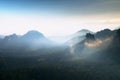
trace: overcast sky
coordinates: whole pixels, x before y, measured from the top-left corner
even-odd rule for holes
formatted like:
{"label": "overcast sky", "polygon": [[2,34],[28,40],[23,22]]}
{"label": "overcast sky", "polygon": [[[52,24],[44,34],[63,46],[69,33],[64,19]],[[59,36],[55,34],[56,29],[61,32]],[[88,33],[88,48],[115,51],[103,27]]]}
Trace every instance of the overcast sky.
{"label": "overcast sky", "polygon": [[97,31],[106,28],[115,29],[119,27],[120,25],[120,0],[0,0],[0,34],[2,35],[6,35],[14,33],[20,34],[24,34],[25,33],[29,30],[37,30],[41,32],[47,36],[57,36],[72,34],[80,30],[81,29],[88,29],[92,31]]}

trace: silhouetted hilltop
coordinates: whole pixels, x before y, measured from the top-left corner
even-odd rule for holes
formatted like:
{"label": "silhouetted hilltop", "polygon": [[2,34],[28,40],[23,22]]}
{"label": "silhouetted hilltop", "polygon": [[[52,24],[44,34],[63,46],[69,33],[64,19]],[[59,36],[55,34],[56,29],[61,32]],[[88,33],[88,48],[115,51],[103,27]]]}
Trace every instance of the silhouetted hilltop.
{"label": "silhouetted hilltop", "polygon": [[[90,80],[88,79],[97,80],[110,80],[119,79],[120,65],[120,29],[116,30],[112,30],[114,31],[106,30],[99,31],[99,36],[98,33],[87,33],[85,34],[83,39],[78,38],[77,40],[72,38],[72,42],[68,44],[70,45],[64,46],[65,44],[58,46],[58,45],[54,47],[49,46],[55,42],[49,42],[49,40],[42,35],[35,31],[29,33],[29,32],[22,36],[18,36],[14,34],[9,36],[7,36],[1,40],[6,42],[4,43],[2,42],[0,47],[0,75],[2,75],[2,79],[5,80],[9,80],[9,76],[10,76],[10,80],[16,79],[31,80],[33,79],[38,80],[40,79],[47,80],[51,79],[56,80],[68,80],[73,79],[73,80],[77,78],[77,80]],[[4,48],[3,50],[3,45],[8,45],[8,43],[12,45],[8,46],[4,46],[5,50]],[[51,48],[46,48],[47,45]],[[44,44],[46,43],[45,47],[43,44]]]}
{"label": "silhouetted hilltop", "polygon": [[11,34],[13,35],[5,36],[5,38],[3,40],[6,42],[12,41],[18,39],[18,36],[15,34]]}
{"label": "silhouetted hilltop", "polygon": [[[105,29],[100,31],[96,33],[94,33],[88,30],[85,29],[81,30],[77,32],[73,35],[72,34],[72,38],[66,43],[69,45],[67,45],[69,49],[67,50],[71,50],[68,52],[79,54],[83,53],[83,51],[87,53],[89,53],[83,50],[86,50],[92,53],[91,51],[95,51],[91,49],[95,49],[99,51],[104,49],[109,48],[108,45],[113,44],[110,46],[118,45],[119,42],[118,41],[120,40],[116,41],[119,37],[120,36],[120,32],[118,28],[118,30],[114,30],[112,31],[108,29]],[[1,39],[0,44],[1,44],[0,48],[3,49],[3,48],[6,49],[11,49],[12,47],[13,51],[15,48],[15,50],[19,49],[28,50],[36,50],[42,48],[52,47],[53,44],[54,46],[54,42],[53,42],[48,39],[41,33],[37,31],[32,30],[21,36],[19,36],[15,34],[7,36],[3,39]],[[114,44],[111,43],[113,42]],[[116,32],[116,36],[115,34]]]}
{"label": "silhouetted hilltop", "polygon": [[84,40],[87,33],[91,33],[92,35],[93,32],[86,29],[83,29],[75,33],[71,36],[70,40],[69,40],[66,42],[69,46],[69,44],[72,45],[70,44],[74,45],[78,43],[79,43]]}
{"label": "silhouetted hilltop", "polygon": [[83,29],[79,31],[74,34],[73,33],[73,38],[78,37],[84,36],[88,33],[94,34],[93,33],[93,32],[86,29]]}
{"label": "silhouetted hilltop", "polygon": [[116,33],[115,38],[116,38],[120,39],[120,29],[119,29],[115,31],[117,32]]}
{"label": "silhouetted hilltop", "polygon": [[6,50],[11,49],[16,50],[21,49],[25,50],[30,49],[35,49],[33,48],[38,49],[46,46],[47,47],[51,46],[53,42],[48,39],[41,33],[37,31],[33,30],[31,31],[29,31],[25,34],[21,36],[19,36],[15,34],[10,35],[6,36],[4,36],[6,37],[0,40],[0,46],[1,44],[0,48],[3,49],[8,49]]}
{"label": "silhouetted hilltop", "polygon": [[86,33],[94,33],[92,31],[85,29],[83,29],[77,32],[79,34],[86,35]]}
{"label": "silhouetted hilltop", "polygon": [[86,36],[86,40],[93,40],[94,41],[95,40],[95,36],[93,34],[89,33],[87,33]]}
{"label": "silhouetted hilltop", "polygon": [[20,37],[20,39],[24,44],[28,44],[29,46],[32,45],[30,46],[34,45],[38,45],[36,46],[40,45],[39,46],[47,43],[50,42],[43,34],[37,31],[33,30],[29,31],[27,33]]}
{"label": "silhouetted hilltop", "polygon": [[[98,39],[98,40],[104,40],[108,38],[111,38],[114,37],[116,35],[117,30],[114,30],[112,31],[110,29],[106,29],[97,32],[99,32],[94,33],[88,30],[84,30],[84,29],[79,31],[79,32],[76,33],[77,34],[77,36],[76,36],[69,41],[72,41],[74,44],[75,42],[80,43],[80,42],[85,40],[85,41],[91,40],[92,41],[92,40],[97,40]],[[82,35],[82,36],[78,36],[78,35]],[[83,33],[84,35],[82,35]]]}
{"label": "silhouetted hilltop", "polygon": [[120,42],[120,29],[114,31],[115,33],[113,37],[112,41],[109,47],[114,47],[118,46],[119,48],[120,44],[119,46]]}
{"label": "silhouetted hilltop", "polygon": [[88,59],[89,61],[93,60],[95,62],[100,62],[108,64],[111,63],[109,64],[113,63],[116,64],[116,62],[120,63],[120,58],[119,60],[120,54],[119,55],[120,51],[120,29],[114,30],[112,31],[108,29],[106,29],[101,31],[100,31],[94,34],[88,33],[86,34],[85,39],[78,43],[71,46],[70,44],[69,46],[69,50],[71,50],[70,52],[76,56],[83,59],[83,57],[87,57],[84,59]]}
{"label": "silhouetted hilltop", "polygon": [[116,30],[112,31],[109,29],[103,29],[105,30],[98,31],[95,35],[95,37],[99,39],[103,39],[114,36],[115,35],[115,31]]}
{"label": "silhouetted hilltop", "polygon": [[33,30],[32,30],[30,31],[29,31],[21,37],[21,38],[29,40],[40,39],[41,38],[45,38],[43,34],[37,31]]}

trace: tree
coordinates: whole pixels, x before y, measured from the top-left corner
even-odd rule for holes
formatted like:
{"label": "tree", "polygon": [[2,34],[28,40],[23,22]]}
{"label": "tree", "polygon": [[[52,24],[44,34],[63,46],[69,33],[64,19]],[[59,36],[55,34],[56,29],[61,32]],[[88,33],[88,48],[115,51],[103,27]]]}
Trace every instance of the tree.
{"label": "tree", "polygon": [[86,34],[86,39],[91,40],[95,40],[95,38],[93,34],[89,33]]}

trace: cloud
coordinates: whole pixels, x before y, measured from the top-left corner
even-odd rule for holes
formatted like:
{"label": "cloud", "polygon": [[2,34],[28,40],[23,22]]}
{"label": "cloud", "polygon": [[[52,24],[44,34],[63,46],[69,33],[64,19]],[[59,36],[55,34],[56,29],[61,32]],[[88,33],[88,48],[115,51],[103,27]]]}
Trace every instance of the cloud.
{"label": "cloud", "polygon": [[107,38],[103,40],[100,40],[98,39],[94,41],[89,42],[85,42],[84,45],[89,48],[94,48],[103,46],[103,47],[107,45],[111,42],[113,38],[111,37]]}

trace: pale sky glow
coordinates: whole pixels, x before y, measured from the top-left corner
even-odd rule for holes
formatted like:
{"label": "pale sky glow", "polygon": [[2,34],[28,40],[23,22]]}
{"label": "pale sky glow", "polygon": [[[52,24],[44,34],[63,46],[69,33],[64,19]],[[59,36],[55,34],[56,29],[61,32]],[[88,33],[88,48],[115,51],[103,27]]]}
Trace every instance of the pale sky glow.
{"label": "pale sky glow", "polygon": [[73,16],[53,16],[49,15],[45,16],[41,15],[37,16],[23,15],[9,15],[4,14],[0,15],[0,34],[6,35],[14,33],[21,34],[23,34],[30,30],[37,30],[41,32],[47,36],[56,36],[67,35],[72,34],[80,30],[81,29],[88,29],[92,31],[96,31],[106,28],[114,29],[120,25],[120,19],[118,18],[111,18],[111,19],[106,17],[106,19],[102,19],[101,17],[96,19],[95,16],[89,17],[85,18],[87,17],[83,17],[77,16],[79,17]]}
{"label": "pale sky glow", "polygon": [[32,30],[36,30],[42,33],[46,36],[58,36],[69,35],[74,33],[82,29],[87,29],[95,32],[106,28],[113,29],[119,28],[120,26],[120,0],[44,0],[29,0],[31,1],[25,0],[0,0],[0,35],[7,35],[15,33],[19,35],[25,34],[27,31]]}

